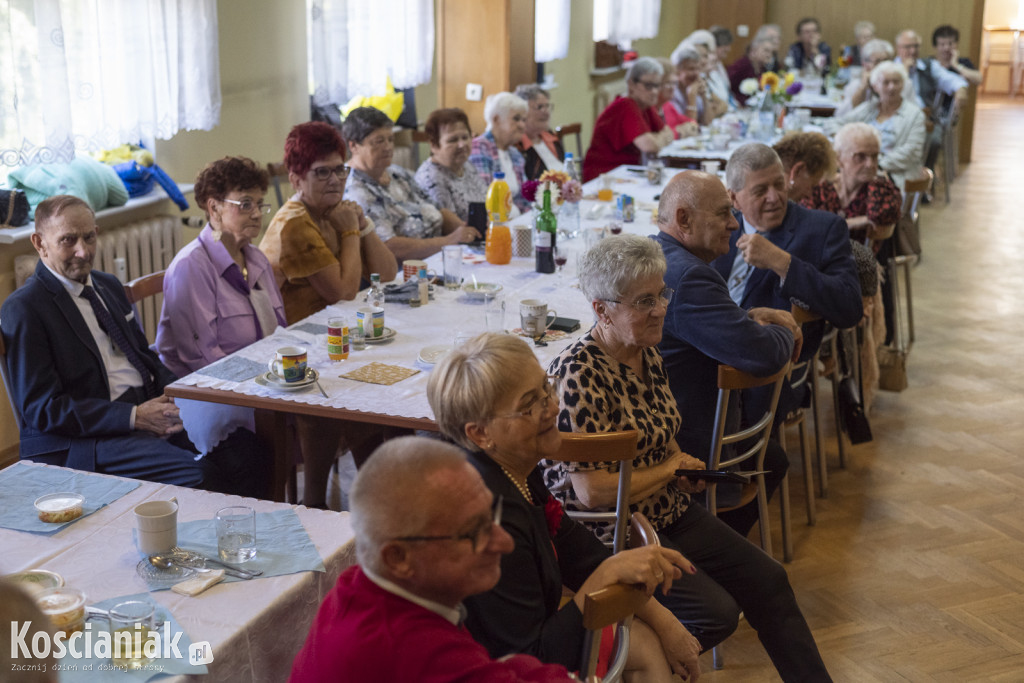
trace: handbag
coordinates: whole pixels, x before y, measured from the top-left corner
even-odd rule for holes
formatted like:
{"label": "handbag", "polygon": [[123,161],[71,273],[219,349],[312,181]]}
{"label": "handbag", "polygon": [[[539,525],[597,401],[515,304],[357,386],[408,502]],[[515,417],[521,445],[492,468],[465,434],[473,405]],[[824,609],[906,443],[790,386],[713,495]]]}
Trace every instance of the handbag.
{"label": "handbag", "polygon": [[864,411],[857,385],[852,377],[846,377],[839,382],[838,393],[839,405],[842,424],[849,437],[851,444],[855,445],[863,443],[870,442],[873,438],[869,421]]}
{"label": "handbag", "polygon": [[920,256],[922,251],[920,241],[919,225],[916,223],[911,215],[905,213],[900,218],[895,227],[894,242],[895,254],[899,256]]}
{"label": "handbag", "polygon": [[907,351],[889,346],[883,346],[878,349],[877,355],[879,367],[879,388],[886,391],[902,392],[908,386],[906,364]]}
{"label": "handbag", "polygon": [[0,223],[5,227],[19,227],[27,224],[30,207],[27,197],[24,191],[20,189],[0,189]]}

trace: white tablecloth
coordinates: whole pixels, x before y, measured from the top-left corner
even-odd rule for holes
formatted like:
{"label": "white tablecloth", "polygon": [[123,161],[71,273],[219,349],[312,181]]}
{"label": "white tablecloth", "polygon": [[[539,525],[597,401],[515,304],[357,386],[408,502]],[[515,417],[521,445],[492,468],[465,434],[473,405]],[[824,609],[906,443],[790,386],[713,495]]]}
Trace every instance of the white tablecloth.
{"label": "white tablecloth", "polygon": [[[342,571],[356,562],[348,514],[293,507],[322,558],[327,571],[300,573],[217,585],[193,599],[167,590],[151,593],[153,599],[168,609],[194,642],[209,640],[214,656],[208,677],[189,677],[201,681],[286,681],[293,659],[300,648],[320,604]],[[104,599],[147,591],[147,586],[134,570],[140,559],[131,535],[134,525],[133,508],[141,502],[176,497],[179,503],[179,522],[212,518],[219,508],[243,503],[262,513],[291,506],[284,504],[144,482],[140,486],[106,507],[49,537],[0,528],[0,575],[36,568],[52,570],[62,575],[67,585],[85,591],[89,605]],[[160,681],[185,680],[164,678]]]}

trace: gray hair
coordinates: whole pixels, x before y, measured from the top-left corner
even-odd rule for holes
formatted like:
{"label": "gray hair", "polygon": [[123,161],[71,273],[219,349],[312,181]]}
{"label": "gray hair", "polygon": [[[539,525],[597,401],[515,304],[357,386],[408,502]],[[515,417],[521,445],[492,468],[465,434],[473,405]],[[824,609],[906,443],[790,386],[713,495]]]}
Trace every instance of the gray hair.
{"label": "gray hair", "polygon": [[627,81],[639,82],[642,77],[649,74],[655,74],[661,78],[664,74],[662,67],[654,58],[648,57],[640,57],[634,61],[627,73]]}
{"label": "gray hair", "polygon": [[881,87],[882,83],[886,77],[893,76],[899,76],[904,85],[909,77],[906,69],[901,62],[893,61],[883,61],[874,67],[870,73],[869,80],[871,87],[878,91]]}
{"label": "gray hair", "polygon": [[875,58],[881,61],[894,59],[895,54],[895,50],[890,42],[883,39],[874,38],[866,43],[860,50],[861,59],[870,57]]}
{"label": "gray hair", "polygon": [[519,337],[506,334],[486,333],[477,336],[448,352],[432,371],[428,380],[427,393],[428,400],[442,434],[469,450],[480,450],[465,433],[465,425],[471,422],[481,422],[494,416],[494,410],[501,399],[512,391],[525,364],[538,362],[530,346]]}
{"label": "gray hair", "polygon": [[580,288],[589,301],[620,299],[636,281],[655,275],[662,277],[666,270],[666,261],[660,246],[653,239],[636,235],[617,235],[600,241],[583,255],[580,261],[578,274]]}
{"label": "gray hair", "polygon": [[706,46],[709,52],[713,52],[717,46],[716,38],[711,31],[703,29],[697,29],[690,34],[685,40],[684,42],[696,45],[702,45]]}
{"label": "gray hair", "polygon": [[835,136],[833,143],[833,147],[837,155],[841,155],[848,151],[858,141],[868,138],[875,140],[881,147],[881,137],[877,129],[873,126],[867,123],[861,122],[852,122],[844,125],[839,129]]}
{"label": "gray hair", "polygon": [[781,42],[782,31],[780,26],[775,24],[764,24],[759,27],[751,43],[758,43],[768,41],[774,39],[768,36],[769,33],[775,33]]}
{"label": "gray hair", "polygon": [[535,84],[521,84],[516,87],[514,94],[527,102],[530,102],[540,96],[544,96],[550,99],[550,93],[539,85]]}
{"label": "gray hair", "polygon": [[866,20],[862,20],[855,23],[853,30],[855,37],[862,32],[870,32],[873,36],[877,27],[871,22]]}
{"label": "gray hair", "polygon": [[516,113],[526,114],[528,110],[528,105],[523,99],[509,92],[499,92],[488,97],[485,104],[484,115],[486,122],[486,130],[490,132],[495,118],[506,119]]}
{"label": "gray hair", "polygon": [[699,53],[692,43],[684,41],[673,51],[670,58],[674,67],[678,67],[683,63],[688,61],[699,62],[701,58]]}
{"label": "gray hair", "polygon": [[360,144],[373,132],[383,127],[388,127],[389,131],[393,127],[393,123],[389,117],[377,108],[363,106],[352,110],[345,119],[342,125],[342,134],[346,141]]}
{"label": "gray hair", "polygon": [[780,158],[773,148],[761,143],[747,143],[736,149],[728,160],[726,168],[726,187],[733,192],[740,192],[745,186],[748,173],[759,171],[777,165],[782,169],[783,165]]}
{"label": "gray hair", "polygon": [[351,521],[356,541],[356,551],[359,564],[376,573],[381,573],[381,550],[386,543],[399,536],[422,534],[430,525],[437,510],[448,505],[447,492],[430,487],[431,475],[441,470],[458,469],[466,465],[466,457],[463,451],[454,445],[436,439],[410,436],[389,440],[377,448],[358,471],[350,492]]}

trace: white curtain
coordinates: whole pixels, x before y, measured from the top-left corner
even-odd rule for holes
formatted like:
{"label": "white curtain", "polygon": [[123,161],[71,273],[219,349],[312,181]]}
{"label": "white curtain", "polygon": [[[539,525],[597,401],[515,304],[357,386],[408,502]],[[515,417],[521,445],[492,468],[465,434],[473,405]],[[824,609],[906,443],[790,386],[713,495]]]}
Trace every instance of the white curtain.
{"label": "white curtain", "polygon": [[3,85],[0,106],[0,167],[14,167],[34,163],[72,160],[76,150],[94,151],[140,140],[152,149],[153,139],[168,139],[181,130],[209,130],[219,122],[221,102],[219,72],[216,0],[0,0],[0,81]]}
{"label": "white curtain", "polygon": [[396,89],[413,87],[430,81],[434,54],[434,0],[308,0],[309,16],[309,68],[315,100],[319,104],[343,104],[356,95],[368,96],[383,93],[388,75]]}
{"label": "white curtain", "polygon": [[570,0],[535,0],[535,62],[542,63],[565,58],[568,52],[570,29]]}
{"label": "white curtain", "polygon": [[658,32],[661,4],[661,0],[594,0],[594,41],[604,40],[616,44],[632,40],[655,37]]}

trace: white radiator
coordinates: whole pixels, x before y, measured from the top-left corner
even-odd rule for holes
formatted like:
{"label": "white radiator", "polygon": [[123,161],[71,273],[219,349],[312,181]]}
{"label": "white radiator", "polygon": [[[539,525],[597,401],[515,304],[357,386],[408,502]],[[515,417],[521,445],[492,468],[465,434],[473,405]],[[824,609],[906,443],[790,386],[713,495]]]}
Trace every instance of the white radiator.
{"label": "white radiator", "polygon": [[[93,266],[97,270],[114,274],[124,283],[144,275],[166,269],[179,249],[183,246],[181,218],[169,216],[155,216],[138,222],[101,230],[97,243],[97,251]],[[162,295],[157,294],[136,305],[140,322],[149,340],[154,341],[162,303]]]}

